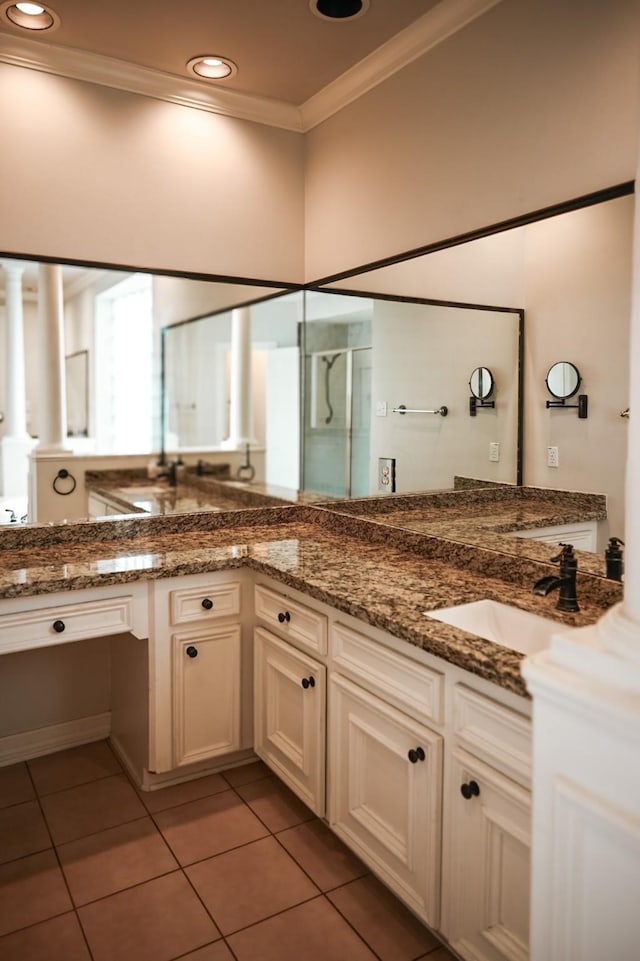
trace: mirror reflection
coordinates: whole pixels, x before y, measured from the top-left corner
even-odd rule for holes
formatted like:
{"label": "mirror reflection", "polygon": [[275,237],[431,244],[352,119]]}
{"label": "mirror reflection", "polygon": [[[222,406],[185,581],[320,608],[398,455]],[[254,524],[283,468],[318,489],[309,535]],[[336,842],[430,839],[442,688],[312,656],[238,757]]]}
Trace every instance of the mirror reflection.
{"label": "mirror reflection", "polygon": [[494,386],[494,380],[491,371],[485,367],[478,367],[472,372],[469,383],[470,390],[474,398],[482,400],[487,399],[491,396]]}

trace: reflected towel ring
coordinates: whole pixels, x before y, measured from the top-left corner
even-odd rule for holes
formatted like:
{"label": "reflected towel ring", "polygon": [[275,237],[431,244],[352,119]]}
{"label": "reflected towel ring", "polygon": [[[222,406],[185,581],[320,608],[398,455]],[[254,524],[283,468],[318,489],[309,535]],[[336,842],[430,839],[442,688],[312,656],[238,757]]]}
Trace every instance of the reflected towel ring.
{"label": "reflected towel ring", "polygon": [[[75,477],[66,469],[61,468],[54,479],[52,485],[55,492],[63,497],[71,494],[75,491],[77,484]],[[59,480],[65,480],[69,479],[71,485],[68,490],[62,490],[57,486]]]}

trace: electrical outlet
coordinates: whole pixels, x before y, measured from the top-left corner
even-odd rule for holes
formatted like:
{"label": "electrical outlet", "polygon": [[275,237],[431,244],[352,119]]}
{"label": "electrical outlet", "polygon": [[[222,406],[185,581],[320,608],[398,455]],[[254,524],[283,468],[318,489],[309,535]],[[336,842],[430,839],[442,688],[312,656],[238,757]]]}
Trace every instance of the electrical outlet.
{"label": "electrical outlet", "polygon": [[500,446],[499,442],[489,442],[489,461],[494,462],[499,462],[500,456]]}
{"label": "electrical outlet", "polygon": [[396,463],[395,458],[378,458],[378,491],[386,493],[394,493],[396,489],[395,467]]}
{"label": "electrical outlet", "polygon": [[559,448],[556,446],[548,446],[547,449],[547,466],[551,468],[559,468]]}
{"label": "electrical outlet", "polygon": [[378,401],[376,404],[376,415],[380,417],[387,416],[387,403],[384,401]]}

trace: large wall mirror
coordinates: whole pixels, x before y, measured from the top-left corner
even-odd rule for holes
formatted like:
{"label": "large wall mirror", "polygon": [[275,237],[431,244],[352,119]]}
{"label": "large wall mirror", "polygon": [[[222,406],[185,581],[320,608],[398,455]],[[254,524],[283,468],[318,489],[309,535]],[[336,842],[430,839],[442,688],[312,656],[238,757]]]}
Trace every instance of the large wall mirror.
{"label": "large wall mirror", "polygon": [[[442,250],[413,255],[304,290],[124,271],[64,267],[65,353],[88,356],[88,435],[69,438],[78,455],[113,458],[118,467],[137,457],[143,463],[163,450],[172,456],[222,448],[229,441],[234,314],[249,315],[251,367],[251,409],[248,429],[250,445],[267,452],[261,478],[291,489],[299,487],[329,498],[372,496],[388,491],[392,472],[397,493],[451,488],[456,478],[606,493],[613,535],[623,531],[623,484],[627,420],[619,415],[628,405],[627,377],[633,195],[625,194]],[[589,387],[590,417],[582,422],[561,410],[545,410],[538,388],[551,364],[564,355],[572,357]],[[26,262],[23,280],[27,430],[37,438],[37,265]],[[469,415],[469,382],[478,367],[492,371],[494,407]],[[549,469],[544,453],[550,443],[560,449],[560,468]],[[6,403],[7,371],[0,369],[0,411]],[[6,313],[0,300],[0,336],[5,337]]]}

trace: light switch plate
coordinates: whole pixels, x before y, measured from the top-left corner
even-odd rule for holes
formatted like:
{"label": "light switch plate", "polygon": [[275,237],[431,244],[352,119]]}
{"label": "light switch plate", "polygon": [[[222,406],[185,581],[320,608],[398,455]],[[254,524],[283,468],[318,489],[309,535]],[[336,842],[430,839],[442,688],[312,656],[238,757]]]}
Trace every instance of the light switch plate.
{"label": "light switch plate", "polygon": [[559,448],[556,446],[548,446],[547,449],[547,466],[551,468],[559,468]]}
{"label": "light switch plate", "polygon": [[489,442],[489,461],[494,462],[499,462],[500,456],[500,446],[499,442]]}
{"label": "light switch plate", "polygon": [[376,415],[380,417],[387,416],[387,401],[378,401],[376,404]]}

